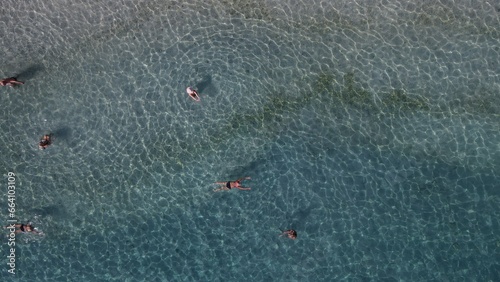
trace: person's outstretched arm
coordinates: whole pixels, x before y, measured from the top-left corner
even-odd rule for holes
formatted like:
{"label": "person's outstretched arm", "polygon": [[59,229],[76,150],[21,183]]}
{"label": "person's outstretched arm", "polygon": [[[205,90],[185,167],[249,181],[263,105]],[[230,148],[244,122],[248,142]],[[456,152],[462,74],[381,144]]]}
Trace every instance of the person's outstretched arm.
{"label": "person's outstretched arm", "polygon": [[234,187],[240,190],[251,190],[251,188],[249,187]]}

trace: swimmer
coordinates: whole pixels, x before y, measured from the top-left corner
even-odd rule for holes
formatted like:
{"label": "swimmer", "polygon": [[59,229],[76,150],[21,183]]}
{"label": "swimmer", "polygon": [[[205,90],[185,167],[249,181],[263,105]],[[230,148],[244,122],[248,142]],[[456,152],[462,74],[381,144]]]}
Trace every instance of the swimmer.
{"label": "swimmer", "polygon": [[8,86],[13,87],[17,85],[21,85],[25,83],[24,82],[18,81],[16,77],[9,77],[11,78],[7,78],[0,80],[0,86]]}
{"label": "swimmer", "polygon": [[34,226],[29,223],[27,224],[16,224],[9,226],[4,227],[6,228],[13,229],[13,227],[15,228],[15,232],[16,234],[23,233],[32,233],[37,234],[39,233]]}
{"label": "swimmer", "polygon": [[285,235],[289,238],[293,240],[295,240],[297,237],[297,232],[295,230],[291,229],[287,230],[284,231],[282,230],[279,230],[283,232],[278,236],[285,236]]}
{"label": "swimmer", "polygon": [[44,135],[40,141],[39,144],[39,148],[41,149],[45,149],[52,144],[51,138],[51,134],[47,135]]}
{"label": "swimmer", "polygon": [[186,91],[191,98],[196,101],[200,101],[200,98],[198,92],[191,87],[187,87]]}
{"label": "swimmer", "polygon": [[216,189],[214,189],[214,193],[215,192],[223,190],[231,190],[232,188],[236,188],[240,190],[251,190],[251,188],[249,187],[242,187],[241,185],[241,181],[252,179],[249,177],[244,177],[237,180],[233,181],[215,182],[215,184],[223,185],[220,188]]}

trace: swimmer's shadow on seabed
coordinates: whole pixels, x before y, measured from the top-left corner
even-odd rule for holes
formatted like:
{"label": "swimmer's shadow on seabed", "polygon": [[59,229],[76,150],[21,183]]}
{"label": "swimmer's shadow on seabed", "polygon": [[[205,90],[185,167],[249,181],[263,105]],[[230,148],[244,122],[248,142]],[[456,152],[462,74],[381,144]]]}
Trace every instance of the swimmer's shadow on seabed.
{"label": "swimmer's shadow on seabed", "polygon": [[56,204],[39,208],[37,208],[32,210],[33,214],[36,214],[41,216],[44,217],[50,216],[55,217],[63,217],[65,216],[67,212],[65,208],[60,204]]}
{"label": "swimmer's shadow on seabed", "polygon": [[233,179],[231,178],[237,179],[241,177],[251,176],[253,179],[258,167],[261,162],[263,162],[263,159],[258,159],[249,162],[245,165],[236,167],[227,171],[228,172],[223,172],[223,175],[231,176],[228,178]]}
{"label": "swimmer's shadow on seabed", "polygon": [[68,142],[68,140],[71,140],[72,131],[71,128],[64,126],[62,127],[58,127],[55,131],[51,131],[49,130],[44,132],[44,134],[46,134],[50,135],[51,141],[51,142],[55,143],[59,143],[61,141]]}
{"label": "swimmer's shadow on seabed", "polygon": [[37,227],[44,231],[49,228],[48,223],[53,221],[59,224],[63,224],[69,221],[73,222],[75,219],[70,217],[70,213],[61,200],[61,202],[50,205],[32,209],[30,212],[31,214],[35,215],[36,220],[34,221],[35,227]]}
{"label": "swimmer's shadow on seabed", "polygon": [[60,139],[66,140],[67,138],[68,140],[71,135],[71,129],[68,127],[61,127],[52,132],[53,137]]}
{"label": "swimmer's shadow on seabed", "polygon": [[[209,87],[214,88],[213,84],[212,83],[212,77],[209,75],[208,75],[200,82],[195,84],[195,88],[196,88],[198,92],[202,92]],[[213,92],[215,91],[211,91],[209,92]]]}
{"label": "swimmer's shadow on seabed", "polygon": [[312,210],[314,209],[312,204],[307,207],[303,208],[300,208],[292,213],[292,214],[289,218],[290,222],[291,220],[290,224],[295,227],[299,225],[303,225],[301,224],[308,221],[307,220],[310,215]]}
{"label": "swimmer's shadow on seabed", "polygon": [[31,79],[35,77],[37,73],[43,70],[45,68],[41,65],[37,64],[33,65],[32,65],[18,73],[17,73],[15,77],[20,80],[23,81],[31,80]]}

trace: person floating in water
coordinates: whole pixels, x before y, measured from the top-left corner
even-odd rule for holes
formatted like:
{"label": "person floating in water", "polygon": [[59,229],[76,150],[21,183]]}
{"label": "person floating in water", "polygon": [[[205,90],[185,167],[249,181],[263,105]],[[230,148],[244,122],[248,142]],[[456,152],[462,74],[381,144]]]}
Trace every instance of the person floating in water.
{"label": "person floating in water", "polygon": [[297,238],[297,232],[295,230],[292,229],[286,230],[285,231],[281,230],[279,230],[283,232],[279,235],[282,236],[286,236],[291,239],[294,240]]}
{"label": "person floating in water", "polygon": [[214,193],[215,192],[223,190],[229,190],[233,188],[236,188],[240,190],[251,190],[251,188],[249,187],[242,187],[241,185],[241,181],[245,180],[249,180],[252,178],[248,177],[244,177],[237,180],[233,181],[215,182],[215,184],[223,185],[220,188],[216,189],[214,189]]}
{"label": "person floating in water", "polygon": [[51,138],[51,134],[47,134],[43,136],[39,143],[39,148],[41,149],[45,149],[52,144]]}
{"label": "person floating in water", "polygon": [[11,232],[13,232],[15,228],[15,232],[16,234],[23,233],[29,233],[38,234],[41,232],[38,232],[34,226],[30,223],[26,224],[12,224],[9,226],[4,227],[8,229],[12,229]]}
{"label": "person floating in water", "polygon": [[198,92],[191,87],[187,87],[186,91],[191,98],[196,101],[200,101],[200,98]]}
{"label": "person floating in water", "polygon": [[18,81],[16,77],[9,77],[11,78],[7,78],[0,80],[0,86],[8,86],[13,87],[17,85],[21,85],[25,83],[24,82]]}

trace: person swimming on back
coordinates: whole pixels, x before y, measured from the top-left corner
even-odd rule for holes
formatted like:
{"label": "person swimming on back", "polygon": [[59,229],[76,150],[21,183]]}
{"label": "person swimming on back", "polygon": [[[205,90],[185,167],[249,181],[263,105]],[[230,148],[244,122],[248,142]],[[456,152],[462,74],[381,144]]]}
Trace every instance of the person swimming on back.
{"label": "person swimming on back", "polygon": [[196,101],[200,101],[200,98],[198,92],[191,87],[187,87],[186,91],[191,98]]}
{"label": "person swimming on back", "polygon": [[7,78],[0,80],[0,86],[8,86],[13,87],[17,85],[21,85],[25,83],[24,82],[18,81],[16,77],[9,77],[11,78]]}
{"label": "person swimming on back", "polygon": [[231,190],[232,188],[236,188],[240,190],[251,190],[251,188],[249,187],[242,187],[241,185],[241,181],[252,179],[249,177],[244,177],[233,181],[215,182],[215,184],[223,185],[219,188],[217,189],[214,189],[214,193],[215,192],[223,190]]}
{"label": "person swimming on back", "polygon": [[44,135],[40,141],[39,144],[39,148],[41,149],[45,149],[52,144],[51,137],[50,133],[49,135]]}

